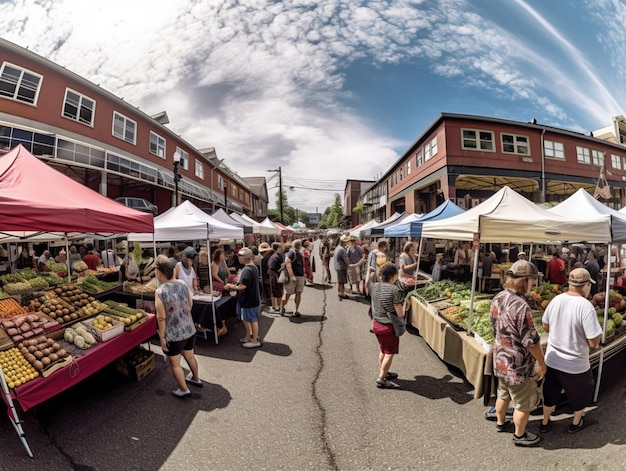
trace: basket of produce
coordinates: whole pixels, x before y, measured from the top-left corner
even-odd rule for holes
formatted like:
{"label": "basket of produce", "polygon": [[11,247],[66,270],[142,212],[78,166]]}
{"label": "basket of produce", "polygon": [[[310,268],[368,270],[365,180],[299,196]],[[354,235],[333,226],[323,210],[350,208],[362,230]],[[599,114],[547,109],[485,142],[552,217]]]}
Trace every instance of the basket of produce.
{"label": "basket of produce", "polygon": [[116,288],[120,286],[120,282],[114,281],[107,282],[99,279],[96,276],[90,275],[79,280],[79,288],[88,293],[95,294],[99,294]]}
{"label": "basket of produce", "polygon": [[125,330],[129,331],[134,329],[146,321],[148,321],[144,311],[140,309],[135,309],[120,305],[121,304],[109,300],[104,303],[108,306],[103,312],[104,315],[108,316],[117,321],[121,322],[125,326]]}
{"label": "basket of produce", "polygon": [[48,376],[58,369],[70,363],[72,359],[66,350],[62,348],[60,344],[53,339],[43,336],[38,336],[19,343],[17,347],[24,357],[33,367],[37,371],[44,377]]}

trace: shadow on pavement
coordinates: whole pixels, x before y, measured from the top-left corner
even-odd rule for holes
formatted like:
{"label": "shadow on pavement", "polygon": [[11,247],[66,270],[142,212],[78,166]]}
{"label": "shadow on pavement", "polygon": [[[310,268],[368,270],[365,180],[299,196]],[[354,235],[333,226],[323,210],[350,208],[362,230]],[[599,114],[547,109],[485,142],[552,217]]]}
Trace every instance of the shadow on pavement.
{"label": "shadow on pavement", "polygon": [[322,322],[326,320],[326,316],[322,315],[317,316],[315,315],[302,315],[299,317],[289,316],[289,322],[299,324],[309,322]]}
{"label": "shadow on pavement", "polygon": [[454,377],[451,375],[446,375],[441,378],[437,378],[429,376],[416,376],[414,380],[405,380],[400,378],[393,381],[401,386],[403,390],[412,392],[428,399],[439,399],[448,398],[459,404],[464,404],[473,400],[473,396],[471,392],[474,388],[469,384],[451,381]]}

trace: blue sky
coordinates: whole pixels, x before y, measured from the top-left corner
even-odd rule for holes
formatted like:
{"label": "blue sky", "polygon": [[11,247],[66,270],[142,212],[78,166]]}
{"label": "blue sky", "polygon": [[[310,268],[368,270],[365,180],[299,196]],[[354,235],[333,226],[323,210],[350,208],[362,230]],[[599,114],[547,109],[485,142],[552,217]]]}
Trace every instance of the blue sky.
{"label": "blue sky", "polygon": [[265,171],[281,166],[290,204],[306,211],[323,211],[344,188],[346,179],[373,179],[387,170],[441,112],[476,114],[525,121],[535,118],[541,123],[587,132],[609,124],[613,116],[624,114],[626,69],[626,1],[616,0],[374,0],[278,1],[260,0],[146,0],[95,2],[76,0],[35,1],[2,0],[3,37],[74,71],[151,114],[166,110],[171,120],[169,127],[197,148],[215,147],[218,157],[242,176],[273,175]]}

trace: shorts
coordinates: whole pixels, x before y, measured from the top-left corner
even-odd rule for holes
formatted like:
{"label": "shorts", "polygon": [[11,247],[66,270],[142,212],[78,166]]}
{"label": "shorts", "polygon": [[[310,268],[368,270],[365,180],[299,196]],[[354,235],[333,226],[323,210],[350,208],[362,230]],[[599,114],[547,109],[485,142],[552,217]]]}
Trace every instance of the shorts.
{"label": "shorts", "polygon": [[270,275],[270,286],[271,296],[277,298],[278,298],[282,297],[283,293],[283,284],[279,283],[278,281],[278,277],[276,276]]}
{"label": "shorts", "polygon": [[258,322],[259,306],[253,307],[240,307],[240,314],[242,321],[250,322],[255,323],[253,322]]}
{"label": "shorts", "polygon": [[583,409],[591,403],[594,389],[594,381],[591,369],[583,373],[576,374],[572,374],[564,372],[548,367],[543,387],[543,403],[548,407],[552,407],[558,404],[562,388],[564,390],[571,407],[575,412]]}
{"label": "shorts", "polygon": [[186,339],[178,341],[171,342],[167,342],[168,350],[165,354],[165,355],[170,357],[180,355],[184,351],[193,351],[195,343],[195,334],[190,337]]}
{"label": "shorts", "polygon": [[375,334],[380,346],[380,351],[384,354],[397,354],[399,351],[399,337],[396,336],[394,332],[393,325],[389,324],[382,324],[375,320],[374,319],[372,329]]}
{"label": "shorts", "polygon": [[348,280],[347,269],[343,269],[345,270],[336,270],[337,277],[337,281],[339,284],[343,284],[348,283]]}
{"label": "shorts", "polygon": [[534,410],[538,407],[539,399],[539,389],[535,378],[531,377],[526,379],[524,382],[518,385],[511,386],[506,384],[503,378],[498,378],[497,399],[509,400],[513,403],[515,410],[525,412]]}
{"label": "shorts", "polygon": [[285,294],[290,295],[296,293],[302,293],[304,289],[306,277],[302,276],[296,276],[297,280],[296,281],[290,280],[288,283],[284,284],[284,290]]}

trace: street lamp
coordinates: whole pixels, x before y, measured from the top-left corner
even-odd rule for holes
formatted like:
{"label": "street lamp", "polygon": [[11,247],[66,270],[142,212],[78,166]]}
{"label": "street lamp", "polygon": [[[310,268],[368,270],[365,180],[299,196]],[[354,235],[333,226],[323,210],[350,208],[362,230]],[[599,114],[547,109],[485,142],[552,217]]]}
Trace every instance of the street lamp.
{"label": "street lamp", "polygon": [[284,225],[283,204],[283,198],[282,179],[282,175],[281,168],[279,165],[278,169],[271,170],[267,170],[267,172],[276,172],[278,173],[279,181],[279,201],[280,219],[280,223]]}
{"label": "street lamp", "polygon": [[224,208],[226,212],[227,213],[228,213],[227,202],[227,183],[224,179],[224,187],[223,185],[224,193]]}
{"label": "street lamp", "polygon": [[173,169],[175,188],[175,206],[178,206],[179,202],[179,182],[182,178],[182,176],[179,172],[179,168],[180,162],[182,157],[180,152],[176,151],[173,155]]}

